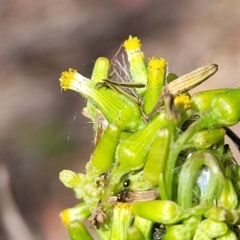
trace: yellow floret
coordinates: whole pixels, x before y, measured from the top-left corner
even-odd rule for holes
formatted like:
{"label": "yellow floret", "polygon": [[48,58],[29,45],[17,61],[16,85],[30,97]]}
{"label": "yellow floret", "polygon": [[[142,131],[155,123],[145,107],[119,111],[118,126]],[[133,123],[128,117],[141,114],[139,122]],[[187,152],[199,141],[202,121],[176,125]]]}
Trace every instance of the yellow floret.
{"label": "yellow floret", "polygon": [[164,58],[160,58],[158,59],[154,57],[149,59],[148,67],[155,69],[162,69],[166,67],[167,63],[165,59]]}
{"label": "yellow floret", "polygon": [[82,202],[74,207],[63,210],[59,215],[63,224],[66,226],[68,226],[70,222],[75,221],[75,220],[82,221],[89,217],[91,213],[90,212],[86,204]]}
{"label": "yellow floret", "polygon": [[138,50],[140,49],[142,45],[140,39],[136,38],[138,37],[133,37],[130,35],[128,39],[124,41],[123,46],[124,47],[126,51],[131,50]]}
{"label": "yellow floret", "polygon": [[61,76],[59,80],[60,80],[60,84],[61,88],[65,91],[68,89],[72,89],[70,87],[70,82],[75,78],[75,74],[78,72],[76,70],[69,68],[69,70],[67,71],[62,72]]}
{"label": "yellow floret", "polygon": [[191,100],[189,96],[190,95],[185,94],[181,94],[177,96],[174,99],[174,104],[177,108],[181,108],[185,110],[189,109],[191,106]]}
{"label": "yellow floret", "polygon": [[60,216],[62,222],[66,227],[71,221],[71,209],[66,209],[62,211],[59,216]]}
{"label": "yellow floret", "polygon": [[94,86],[89,86],[89,81],[91,84],[91,81],[80,74],[75,70],[70,68],[68,71],[64,71],[61,76],[59,80],[60,80],[60,85],[63,90],[72,90],[84,95],[89,89],[90,88]]}
{"label": "yellow floret", "polygon": [[167,63],[165,59],[162,58],[158,59],[154,57],[150,59],[149,60],[148,67],[155,69],[160,69],[158,70],[166,68]]}

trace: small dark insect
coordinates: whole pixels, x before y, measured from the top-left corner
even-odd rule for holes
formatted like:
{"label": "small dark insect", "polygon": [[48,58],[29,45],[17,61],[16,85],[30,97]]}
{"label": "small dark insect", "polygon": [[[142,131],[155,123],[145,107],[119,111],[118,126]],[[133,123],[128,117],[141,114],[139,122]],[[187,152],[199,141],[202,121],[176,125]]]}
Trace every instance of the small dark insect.
{"label": "small dark insect", "polygon": [[117,201],[120,202],[128,202],[129,198],[128,200],[129,194],[130,191],[127,190],[123,190],[117,194]]}
{"label": "small dark insect", "polygon": [[131,180],[127,179],[123,182],[123,187],[128,187],[130,185],[130,181]]}

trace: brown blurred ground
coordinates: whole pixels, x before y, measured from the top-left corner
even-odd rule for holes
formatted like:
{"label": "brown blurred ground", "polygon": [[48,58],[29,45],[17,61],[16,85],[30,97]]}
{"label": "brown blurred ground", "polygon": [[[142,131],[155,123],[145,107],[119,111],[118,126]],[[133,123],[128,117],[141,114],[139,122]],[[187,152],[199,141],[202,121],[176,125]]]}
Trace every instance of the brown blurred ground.
{"label": "brown blurred ground", "polygon": [[[71,67],[77,69],[85,76],[90,76],[94,60],[100,56],[113,57],[122,42],[130,34],[139,36],[143,43],[143,47],[146,57],[165,57],[169,63],[169,70],[181,75],[209,63],[216,63],[220,66],[218,73],[197,89],[229,87],[239,87],[240,77],[240,2],[236,0],[166,1],[160,0],[156,1],[140,0],[129,1],[125,0],[112,1],[52,0],[33,1],[27,0],[0,0],[0,146],[0,163],[4,163],[9,168],[12,184],[12,191],[18,207],[37,239],[50,240],[63,240],[68,239],[65,229],[61,225],[58,214],[61,209],[71,206],[77,203],[71,191],[64,188],[58,179],[58,173],[63,169],[72,169],[81,173],[93,147],[92,140],[91,124],[79,113],[84,104],[84,100],[75,94],[68,92],[61,94],[58,80],[61,72]],[[6,232],[0,226],[0,240],[15,240],[7,238]],[[232,128],[240,135],[239,125]],[[235,151],[236,157],[240,155]]]}

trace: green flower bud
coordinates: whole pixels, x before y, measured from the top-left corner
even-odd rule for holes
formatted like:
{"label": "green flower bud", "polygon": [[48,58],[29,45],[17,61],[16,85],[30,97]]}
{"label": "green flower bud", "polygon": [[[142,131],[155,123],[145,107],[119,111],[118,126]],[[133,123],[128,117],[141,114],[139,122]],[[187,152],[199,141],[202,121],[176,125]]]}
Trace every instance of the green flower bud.
{"label": "green flower bud", "polygon": [[75,206],[76,207],[66,209],[64,210],[60,213],[60,217],[64,225],[68,226],[70,222],[77,220],[82,221],[88,218],[91,214],[91,213],[88,209],[85,203],[81,203]]}
{"label": "green flower bud", "polygon": [[216,240],[238,240],[239,239],[234,232],[229,229],[228,229],[227,233],[222,236],[216,238]]}
{"label": "green flower bud", "polygon": [[128,228],[127,231],[127,240],[147,240],[143,235],[141,231],[135,226],[132,226]]}
{"label": "green flower bud", "polygon": [[110,239],[119,240],[126,239],[127,237],[127,230],[129,227],[132,221],[132,218],[131,205],[127,203],[117,203],[114,208],[113,212],[112,225],[111,230],[111,234]]}
{"label": "green flower bud", "polygon": [[109,67],[110,69],[110,63],[109,59],[108,59],[104,57],[99,57],[95,62],[91,78],[94,82],[100,82],[108,77]]}
{"label": "green flower bud", "polygon": [[109,123],[117,124],[122,130],[129,130],[133,131],[138,130],[139,126],[143,125],[143,121],[141,116],[141,112],[140,108],[136,102],[130,99],[126,96],[116,91],[103,87],[96,88],[96,84],[92,81],[84,77],[71,68],[69,71],[63,72],[60,79],[60,84],[63,90],[73,90],[79,93],[84,97],[91,101],[102,113]]}
{"label": "green flower bud", "polygon": [[221,207],[211,207],[205,214],[204,212],[204,217],[207,218],[211,219],[211,220],[224,222],[227,218],[228,213],[226,209]]}
{"label": "green flower bud", "polygon": [[144,218],[154,222],[156,222],[164,224],[174,224],[182,220],[194,215],[201,215],[203,214],[205,210],[199,207],[197,208],[182,208],[174,202],[173,201],[165,200],[152,200],[154,201],[141,202],[137,202],[133,203],[132,211],[137,215],[142,218]]}
{"label": "green flower bud", "polygon": [[93,240],[93,239],[88,231],[82,222],[75,220],[77,221],[70,222],[68,226],[68,232],[71,239],[72,240]]}
{"label": "green flower bud", "polygon": [[215,238],[223,235],[227,233],[228,229],[228,227],[226,223],[214,221],[210,219],[205,219],[205,220],[201,222],[200,227],[202,231],[203,232],[208,236],[211,238]]}
{"label": "green flower bud", "polygon": [[176,225],[170,226],[167,230],[167,231],[162,240],[192,240],[194,233],[195,229],[194,229],[187,225],[183,224],[178,224],[180,225]]}
{"label": "green flower bud", "polygon": [[[197,226],[201,223],[202,217],[200,216],[194,216],[182,221],[184,223],[182,224],[170,226],[167,230],[166,234],[163,239],[164,240],[182,240],[180,239],[187,240],[192,240],[196,230]],[[177,226],[176,228],[174,227]]]}
{"label": "green flower bud", "polygon": [[238,89],[233,89],[226,92],[217,94],[213,99],[211,103],[211,105],[209,109],[210,113],[214,116],[213,121],[215,120],[219,125],[230,126],[236,124],[240,119],[240,106],[239,102],[240,96],[240,88]]}
{"label": "green flower bud", "polygon": [[218,200],[217,204],[219,207],[223,207],[230,210],[235,209],[238,203],[238,198],[236,192],[232,183],[230,179],[225,179],[224,186],[221,194]]}
{"label": "green flower bud", "polygon": [[92,155],[89,163],[87,167],[86,174],[89,176],[98,176],[108,171],[111,167],[114,161],[115,152],[116,146],[117,148],[118,141],[121,131],[118,126],[111,124],[109,124],[102,137],[96,147]]}
{"label": "green flower bud", "polygon": [[62,182],[66,187],[71,188],[74,190],[77,199],[82,199],[84,195],[84,190],[83,188],[85,180],[85,175],[81,173],[78,173],[78,174],[70,170],[64,170],[60,172],[59,177],[60,181],[62,181]]}
{"label": "green flower bud", "polygon": [[222,128],[218,129],[216,129],[202,130],[198,132],[190,139],[186,145],[186,149],[189,146],[199,149],[204,149],[209,148],[224,138],[225,134],[225,130]]}
{"label": "green flower bud", "polygon": [[156,104],[161,94],[162,88],[164,84],[166,72],[166,67],[167,63],[166,63],[165,59],[162,58],[160,59],[153,58],[149,60],[147,71],[148,69],[148,79],[146,91],[144,95],[144,99],[143,108],[144,113],[147,114],[151,112]]}
{"label": "green flower bud", "polygon": [[194,238],[193,236],[193,240],[212,240],[212,238],[211,238],[205,234],[205,233],[201,231],[202,230],[198,228],[195,233]]}
{"label": "green flower bud", "polygon": [[184,225],[187,225],[194,229],[200,224],[202,220],[202,216],[200,215],[196,216],[194,215],[189,218],[182,221]]}
{"label": "green flower bud", "polygon": [[213,98],[214,98],[216,94],[221,93],[223,93],[228,91],[231,89],[213,89],[215,90],[210,90],[198,92],[192,95],[192,99],[191,97],[192,102],[192,106],[195,111],[202,112],[206,111],[210,106]]}
{"label": "green flower bud", "polygon": [[125,173],[130,172],[134,170],[137,170],[143,166],[146,157],[152,143],[156,135],[157,130],[163,127],[167,124],[164,114],[161,114],[157,116],[149,123],[140,130],[132,135],[127,139],[123,142],[118,145],[116,152],[116,156],[118,168],[123,170],[124,172]]}
{"label": "green flower bud", "polygon": [[144,166],[143,173],[144,178],[154,186],[155,186],[159,183],[159,179],[160,173],[164,171],[165,163],[166,159],[167,159],[170,141],[170,136],[169,132],[167,128],[163,128],[163,129],[158,130],[156,137],[154,139],[148,154],[146,162]]}
{"label": "green flower bud", "polygon": [[65,186],[69,188],[74,188],[78,186],[76,185],[79,185],[81,181],[80,177],[79,179],[79,174],[76,173],[70,170],[62,170],[59,175],[60,181],[62,181],[62,182]]}

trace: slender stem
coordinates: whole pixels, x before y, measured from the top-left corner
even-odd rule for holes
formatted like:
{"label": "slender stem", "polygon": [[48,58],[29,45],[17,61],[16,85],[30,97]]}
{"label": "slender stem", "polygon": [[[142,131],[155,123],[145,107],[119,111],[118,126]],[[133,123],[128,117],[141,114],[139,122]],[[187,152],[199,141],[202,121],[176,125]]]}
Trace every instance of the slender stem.
{"label": "slender stem", "polygon": [[179,177],[178,198],[178,203],[183,207],[192,207],[192,194],[193,188],[196,183],[196,178],[197,180],[199,170],[203,165],[207,166],[210,172],[210,179],[207,186],[202,195],[201,200],[201,205],[212,205],[215,194],[218,188],[219,188],[221,192],[224,185],[224,177],[219,166],[218,162],[212,154],[201,151],[195,153],[183,164],[181,172]]}

